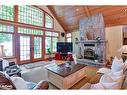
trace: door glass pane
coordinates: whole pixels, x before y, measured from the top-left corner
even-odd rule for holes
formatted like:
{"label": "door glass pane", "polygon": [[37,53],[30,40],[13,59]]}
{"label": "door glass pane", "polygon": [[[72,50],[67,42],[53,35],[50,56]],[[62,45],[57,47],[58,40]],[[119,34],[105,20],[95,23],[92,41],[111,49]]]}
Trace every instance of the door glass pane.
{"label": "door glass pane", "polygon": [[56,52],[57,46],[57,44],[58,38],[55,38],[54,36],[53,41],[53,52]]}
{"label": "door glass pane", "polygon": [[45,48],[47,54],[48,52],[48,48],[51,52],[51,37],[46,37],[45,40],[45,46],[46,50]]}
{"label": "door glass pane", "polygon": [[34,58],[41,58],[42,56],[42,38],[40,37],[34,37]]}
{"label": "door glass pane", "polygon": [[4,47],[4,53],[5,55],[3,56],[13,56],[13,35],[11,34],[4,33],[0,33],[0,45],[3,45]]}
{"label": "door glass pane", "polygon": [[28,36],[20,36],[20,61],[29,60],[30,60],[30,37]]}

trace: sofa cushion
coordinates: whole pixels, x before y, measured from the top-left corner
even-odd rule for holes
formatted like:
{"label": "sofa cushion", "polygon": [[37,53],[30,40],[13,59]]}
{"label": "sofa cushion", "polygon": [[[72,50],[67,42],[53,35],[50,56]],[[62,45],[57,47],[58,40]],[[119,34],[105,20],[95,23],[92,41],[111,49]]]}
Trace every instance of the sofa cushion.
{"label": "sofa cushion", "polygon": [[123,80],[123,76],[124,75],[120,76],[115,75],[112,73],[107,74],[109,75],[105,74],[101,77],[99,84],[100,82],[106,89],[110,89],[108,88],[111,87],[111,89],[120,89],[121,87],[121,85]]}
{"label": "sofa cushion", "polygon": [[105,74],[101,77],[101,78],[99,82],[100,83],[107,83],[115,81],[109,76],[110,75]]}
{"label": "sofa cushion", "polygon": [[12,77],[14,76],[10,77],[12,81],[16,88],[17,89],[27,89],[27,86],[26,81],[22,80],[24,79],[20,77]]}
{"label": "sofa cushion", "polygon": [[120,86],[119,88],[120,83],[118,82],[111,82],[107,83],[101,83],[105,89],[120,89]]}
{"label": "sofa cushion", "polygon": [[105,87],[100,83],[96,83],[98,84],[92,84],[90,88],[91,89],[105,89]]}

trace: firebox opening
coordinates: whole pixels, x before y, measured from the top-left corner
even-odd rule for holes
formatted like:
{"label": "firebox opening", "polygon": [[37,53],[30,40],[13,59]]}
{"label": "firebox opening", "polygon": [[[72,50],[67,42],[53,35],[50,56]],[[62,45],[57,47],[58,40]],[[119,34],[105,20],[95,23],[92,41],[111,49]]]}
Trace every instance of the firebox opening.
{"label": "firebox opening", "polygon": [[95,58],[94,59],[95,55],[95,51],[90,48],[88,48],[84,50],[84,59],[89,59],[94,60]]}

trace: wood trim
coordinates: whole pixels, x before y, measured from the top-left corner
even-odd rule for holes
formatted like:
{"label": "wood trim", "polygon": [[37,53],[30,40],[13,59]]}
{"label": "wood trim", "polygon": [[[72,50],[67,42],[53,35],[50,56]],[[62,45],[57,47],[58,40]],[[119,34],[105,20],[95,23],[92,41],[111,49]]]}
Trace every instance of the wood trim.
{"label": "wood trim", "polygon": [[[17,31],[18,33],[18,29],[17,25],[14,25],[14,35],[13,42],[14,40],[13,48],[14,56],[16,56],[16,63],[20,62],[19,61],[19,56],[18,43],[18,36]],[[18,22],[18,6],[16,4],[14,7],[14,21],[15,23]]]}
{"label": "wood trim", "polygon": [[84,6],[85,13],[87,17],[90,17],[91,15],[90,10],[89,12],[88,6]]}
{"label": "wood trim", "polygon": [[43,45],[42,49],[43,59],[45,59],[46,52],[45,51],[45,31],[43,37],[42,41],[42,45]]}

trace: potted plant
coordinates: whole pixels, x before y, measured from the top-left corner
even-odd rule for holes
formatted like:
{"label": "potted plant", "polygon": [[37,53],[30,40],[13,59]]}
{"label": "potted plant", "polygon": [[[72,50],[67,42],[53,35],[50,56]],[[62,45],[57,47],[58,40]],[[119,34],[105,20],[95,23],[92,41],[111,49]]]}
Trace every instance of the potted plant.
{"label": "potted plant", "polygon": [[47,49],[48,55],[48,60],[51,61],[52,61],[52,55],[51,57],[52,54],[50,48]]}

